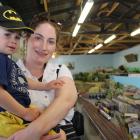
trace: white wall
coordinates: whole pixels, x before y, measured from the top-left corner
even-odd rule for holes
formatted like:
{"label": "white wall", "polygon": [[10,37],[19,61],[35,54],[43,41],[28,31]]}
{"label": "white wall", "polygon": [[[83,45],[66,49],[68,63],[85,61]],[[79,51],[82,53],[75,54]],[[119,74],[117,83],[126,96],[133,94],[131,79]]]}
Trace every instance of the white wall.
{"label": "white wall", "polygon": [[[73,74],[75,73],[91,71],[95,70],[98,67],[113,67],[117,68],[118,66],[123,65],[130,67],[140,67],[140,45],[138,45],[134,47],[117,53],[116,54],[104,55],[64,55],[60,56],[56,59],[57,63],[62,64],[66,64],[66,66],[69,62],[74,63],[75,67],[75,69],[73,70],[71,70]],[[129,53],[133,53],[138,55],[138,61],[136,62],[129,63],[125,60],[124,55],[131,54]]]}
{"label": "white wall", "polygon": [[57,58],[57,62],[60,64],[66,64],[66,66],[69,62],[74,63],[75,67],[74,71],[73,69],[72,71],[71,69],[72,73],[77,73],[81,72],[92,71],[98,67],[112,67],[113,65],[113,55],[68,55],[70,56],[66,55],[62,55],[64,56],[60,56]]}
{"label": "white wall", "polygon": [[[120,52],[114,54],[113,59],[113,67],[117,68],[118,66],[123,65],[129,67],[140,67],[140,45],[138,45],[136,46],[126,50],[124,50]],[[138,56],[138,61],[137,62],[133,62],[129,63],[125,60],[124,56],[128,54],[132,54],[131,53],[137,54]]]}

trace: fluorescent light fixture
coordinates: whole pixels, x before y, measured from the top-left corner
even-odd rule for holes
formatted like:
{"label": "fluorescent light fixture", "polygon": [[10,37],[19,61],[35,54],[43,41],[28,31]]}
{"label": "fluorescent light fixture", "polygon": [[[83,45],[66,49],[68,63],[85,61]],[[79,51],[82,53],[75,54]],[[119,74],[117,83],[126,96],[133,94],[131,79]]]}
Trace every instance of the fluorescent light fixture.
{"label": "fluorescent light fixture", "polygon": [[136,29],[135,31],[131,32],[131,34],[129,35],[134,36],[136,36],[134,35],[140,34],[140,28]]}
{"label": "fluorescent light fixture", "polygon": [[74,38],[76,36],[80,28],[80,25],[77,25],[83,23],[85,19],[90,11],[94,3],[94,1],[92,0],[88,0],[85,5],[78,20],[78,23],[76,25],[72,35]]}
{"label": "fluorescent light fixture", "polygon": [[75,37],[77,34],[79,30],[81,25],[78,24],[77,23],[73,32],[72,37]]}
{"label": "fluorescent light fixture", "polygon": [[98,44],[94,49],[96,50],[102,47],[104,45],[102,44]]}
{"label": "fluorescent light fixture", "polygon": [[117,37],[115,36],[117,35],[113,35],[109,37],[103,42],[106,44],[110,42]]}
{"label": "fluorescent light fixture", "polygon": [[83,9],[79,18],[78,23],[83,23],[85,19],[90,11],[94,3],[94,1],[92,0],[88,0],[85,5]]}
{"label": "fluorescent light fixture", "polygon": [[95,50],[96,49],[92,49],[87,53],[93,53]]}

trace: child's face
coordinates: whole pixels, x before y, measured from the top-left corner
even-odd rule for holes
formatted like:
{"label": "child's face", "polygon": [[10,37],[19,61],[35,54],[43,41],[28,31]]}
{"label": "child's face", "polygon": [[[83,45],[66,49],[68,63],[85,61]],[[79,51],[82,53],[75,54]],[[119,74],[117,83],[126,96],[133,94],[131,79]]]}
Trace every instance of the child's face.
{"label": "child's face", "polygon": [[19,45],[20,38],[20,34],[17,32],[10,31],[5,29],[5,28],[0,27],[0,53],[7,54],[11,54],[15,53]]}

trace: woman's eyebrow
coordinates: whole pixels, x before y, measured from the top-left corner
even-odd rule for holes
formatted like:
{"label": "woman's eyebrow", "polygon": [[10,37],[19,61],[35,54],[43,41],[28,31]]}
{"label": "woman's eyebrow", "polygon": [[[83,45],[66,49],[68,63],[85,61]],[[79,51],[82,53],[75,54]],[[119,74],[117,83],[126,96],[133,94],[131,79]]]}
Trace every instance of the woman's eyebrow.
{"label": "woman's eyebrow", "polygon": [[33,33],[36,35],[38,35],[44,38],[45,38],[42,34],[38,33]]}
{"label": "woman's eyebrow", "polygon": [[[42,34],[34,32],[35,35],[39,35],[40,37],[45,38]],[[50,38],[48,39],[55,40],[56,40],[56,38]]]}

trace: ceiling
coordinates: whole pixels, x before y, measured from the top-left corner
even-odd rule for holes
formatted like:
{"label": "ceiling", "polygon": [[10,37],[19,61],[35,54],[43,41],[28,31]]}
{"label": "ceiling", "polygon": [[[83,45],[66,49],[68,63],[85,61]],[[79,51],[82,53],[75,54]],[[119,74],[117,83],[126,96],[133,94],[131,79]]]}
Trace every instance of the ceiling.
{"label": "ceiling", "polygon": [[17,10],[23,18],[27,25],[29,23],[33,15],[44,11],[48,12],[51,18],[61,23],[61,32],[60,41],[57,52],[58,54],[67,55],[76,55],[85,54],[89,55],[88,52],[89,50],[94,48],[97,45],[104,42],[104,40],[113,34],[116,34],[117,38],[108,44],[104,44],[101,48],[95,51],[94,54],[110,54],[118,52],[122,50],[130,48],[140,43],[140,34],[133,37],[130,36],[130,33],[139,27],[140,27],[140,0],[94,0],[94,4],[88,16],[85,21],[82,25],[76,37],[72,37],[72,33],[79,17],[81,11],[86,1],[87,0],[22,0],[24,1],[18,0],[0,0],[3,4],[7,4]]}

